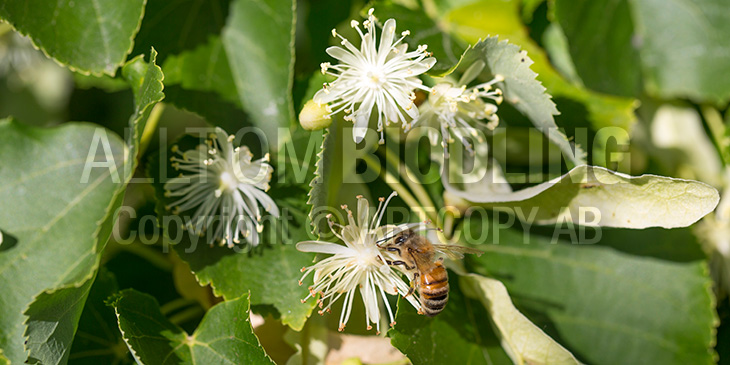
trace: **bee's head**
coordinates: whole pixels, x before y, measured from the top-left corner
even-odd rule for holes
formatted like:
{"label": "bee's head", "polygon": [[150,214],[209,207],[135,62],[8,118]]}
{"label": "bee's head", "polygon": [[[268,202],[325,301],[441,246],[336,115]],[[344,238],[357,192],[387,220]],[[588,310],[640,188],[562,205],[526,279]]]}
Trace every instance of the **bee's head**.
{"label": "bee's head", "polygon": [[383,238],[378,242],[383,242],[382,247],[394,247],[401,246],[411,237],[416,233],[410,229],[405,230],[400,232],[392,236],[388,236]]}
{"label": "bee's head", "polygon": [[397,246],[401,246],[402,245],[410,238],[416,233],[410,229],[407,229],[397,234],[393,239],[393,244]]}

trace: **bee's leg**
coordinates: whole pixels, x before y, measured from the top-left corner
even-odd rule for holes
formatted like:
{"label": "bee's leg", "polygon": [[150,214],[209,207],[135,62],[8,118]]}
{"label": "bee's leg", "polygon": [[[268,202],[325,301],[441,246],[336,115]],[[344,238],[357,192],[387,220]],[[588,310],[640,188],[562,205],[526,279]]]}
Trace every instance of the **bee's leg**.
{"label": "bee's leg", "polygon": [[386,263],[389,265],[393,266],[398,265],[403,265],[407,270],[411,270],[415,267],[411,267],[407,265],[404,261],[399,261],[401,260],[394,261],[386,260]]}
{"label": "bee's leg", "polygon": [[403,297],[405,298],[413,294],[415,290],[415,283],[419,277],[419,273],[417,271],[415,274],[414,272],[414,277],[412,281],[410,283],[410,287],[408,293]]}
{"label": "bee's leg", "polygon": [[398,255],[401,255],[401,252],[399,248],[393,247],[387,247],[386,250],[389,251],[393,252],[397,252]]}

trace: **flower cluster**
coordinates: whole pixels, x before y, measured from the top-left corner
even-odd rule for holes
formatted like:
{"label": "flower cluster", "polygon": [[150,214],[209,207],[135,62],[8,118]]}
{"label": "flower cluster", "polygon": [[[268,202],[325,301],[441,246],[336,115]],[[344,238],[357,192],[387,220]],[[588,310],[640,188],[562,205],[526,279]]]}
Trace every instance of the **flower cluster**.
{"label": "flower cluster", "polygon": [[259,242],[259,234],[263,229],[260,206],[275,217],[279,217],[279,211],[274,201],[264,192],[268,190],[273,169],[268,163],[268,153],[263,159],[253,160],[253,156],[247,147],[233,147],[234,135],[229,136],[221,128],[216,128],[215,133],[210,134],[207,144],[200,144],[196,148],[182,152],[176,145],[171,148],[175,155],[170,158],[173,168],[181,172],[179,176],[170,180],[164,185],[165,196],[178,198],[166,206],[175,214],[192,210],[191,219],[186,224],[187,230],[192,234],[203,236],[206,232],[210,234],[209,241],[211,245],[215,243],[226,244],[230,247],[244,238],[255,247]]}
{"label": "flower cluster", "polygon": [[432,67],[437,62],[426,50],[428,46],[420,46],[414,51],[408,51],[408,45],[401,42],[410,33],[406,31],[401,33],[401,37],[394,41],[396,30],[396,23],[394,19],[387,20],[384,25],[379,44],[376,45],[376,20],[371,8],[364,23],[365,33],[361,30],[357,21],[353,20],[350,25],[360,34],[361,42],[359,50],[333,29],[332,36],[339,37],[344,48],[336,46],[331,47],[326,50],[329,55],[342,62],[336,66],[326,62],[321,64],[322,72],[337,78],[332,82],[324,85],[324,88],[315,94],[314,101],[320,104],[327,104],[327,110],[330,115],[345,111],[345,120],[354,121],[353,138],[359,144],[367,132],[370,118],[373,108],[377,108],[377,130],[381,135],[382,144],[384,125],[400,122],[405,130],[408,126],[410,120],[418,117],[418,110],[413,103],[416,89],[429,90],[418,77]]}
{"label": "flower cluster", "polygon": [[[423,124],[432,127],[429,137],[434,146],[438,141],[438,136],[433,132],[440,129],[441,135],[441,144],[444,149],[444,154],[448,157],[448,145],[454,142],[454,138],[460,141],[467,150],[473,154],[472,146],[468,139],[467,134],[481,143],[484,139],[476,127],[479,123],[491,131],[497,126],[499,119],[496,113],[497,107],[503,100],[502,91],[493,87],[495,83],[503,81],[503,76],[497,75],[492,80],[470,87],[465,86],[474,80],[484,67],[483,61],[477,61],[465,72],[457,86],[447,82],[439,83],[432,88],[431,95],[421,115],[412,124]],[[486,102],[491,99],[495,104]]]}
{"label": "flower cluster", "polygon": [[[481,72],[486,65],[480,60],[470,66],[456,85],[445,81],[430,87],[423,84],[419,76],[433,67],[436,62],[425,45],[418,46],[416,50],[408,52],[408,45],[402,41],[411,33],[405,30],[395,42],[396,24],[395,19],[389,19],[384,23],[380,41],[376,43],[376,24],[378,20],[370,9],[367,20],[363,24],[366,31],[361,30],[357,21],[353,20],[350,25],[356,29],[361,39],[359,49],[333,29],[333,35],[340,38],[343,47],[334,46],[327,49],[327,53],[341,63],[336,65],[326,62],[321,64],[322,72],[335,78],[333,82],[325,83],[323,88],[316,93],[313,99],[315,103],[326,106],[326,118],[343,111],[346,115],[343,119],[354,122],[353,138],[356,143],[360,143],[366,134],[373,111],[377,107],[377,130],[380,134],[380,143],[384,143],[384,127],[392,123],[400,123],[405,131],[409,131],[415,124],[423,124],[440,132],[445,154],[448,154],[447,145],[456,139],[463,143],[466,149],[473,153],[467,134],[479,142],[483,141],[476,127],[482,122],[487,129],[494,129],[498,123],[497,106],[502,102],[502,91],[493,85],[504,80],[499,74],[491,80],[471,87],[467,87]],[[430,94],[428,102],[420,112],[414,103],[416,90],[422,90]],[[434,144],[439,138],[432,132],[429,136]]]}
{"label": "flower cluster", "polygon": [[346,206],[341,207],[347,211],[348,224],[343,226],[331,220],[331,214],[327,217],[331,230],[345,245],[321,241],[305,241],[297,244],[297,249],[304,252],[313,252],[333,255],[301,270],[305,273],[299,282],[300,286],[306,277],[313,273],[313,285],[309,287],[309,295],[302,302],[319,295],[318,303],[320,315],[330,311],[331,305],[344,295],[344,306],[339,318],[339,330],[343,331],[350,317],[356,289],[360,287],[360,293],[366,310],[367,328],[372,329],[371,323],[375,323],[376,331],[380,331],[380,296],[389,316],[391,326],[395,324],[393,312],[389,304],[386,294],[404,296],[421,313],[421,304],[414,295],[408,295],[409,287],[400,274],[387,264],[387,259],[379,248],[377,241],[391,236],[401,228],[396,226],[380,226],[382,218],[389,201],[396,195],[395,191],[388,199],[380,198],[379,206],[371,217],[369,202],[361,196],[358,197],[357,219]]}

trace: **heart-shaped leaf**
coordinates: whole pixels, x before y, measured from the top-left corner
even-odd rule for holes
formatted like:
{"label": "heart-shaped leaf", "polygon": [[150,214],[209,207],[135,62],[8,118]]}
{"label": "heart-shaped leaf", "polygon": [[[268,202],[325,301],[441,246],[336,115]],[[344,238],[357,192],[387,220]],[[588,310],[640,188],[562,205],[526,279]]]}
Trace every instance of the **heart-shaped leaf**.
{"label": "heart-shaped leaf", "polygon": [[254,333],[249,318],[249,299],[245,297],[220,303],[208,311],[193,334],[188,334],[181,328],[171,322],[161,313],[157,301],[148,295],[129,289],[121,292],[110,300],[110,305],[114,308],[122,335],[136,361],[141,364],[180,364],[184,363],[211,364],[223,363],[240,364],[273,364],[272,360],[267,356]]}
{"label": "heart-shaped leaf", "polygon": [[[104,129],[87,124],[71,123],[50,129],[37,129],[7,120],[0,123],[0,159],[4,162],[0,167],[0,226],[5,239],[0,249],[0,291],[14,295],[3,295],[0,301],[0,345],[8,358],[15,362],[24,362],[27,356],[23,346],[24,312],[35,296],[45,290],[87,281],[98,260],[98,244],[109,236],[101,236],[99,223],[109,215],[109,207],[122,183],[121,170],[125,154],[123,141]],[[76,326],[62,332],[66,338],[60,342],[68,346]],[[67,346],[55,350],[59,363],[67,354]]]}

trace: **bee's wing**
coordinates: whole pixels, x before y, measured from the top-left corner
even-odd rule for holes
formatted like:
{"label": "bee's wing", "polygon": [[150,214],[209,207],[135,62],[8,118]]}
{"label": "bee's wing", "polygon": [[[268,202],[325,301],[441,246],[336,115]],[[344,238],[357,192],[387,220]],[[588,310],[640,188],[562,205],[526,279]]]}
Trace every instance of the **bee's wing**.
{"label": "bee's wing", "polygon": [[450,258],[455,260],[462,259],[465,253],[467,254],[471,254],[482,255],[483,251],[472,248],[455,245],[437,244],[433,244],[435,250],[444,254]]}

